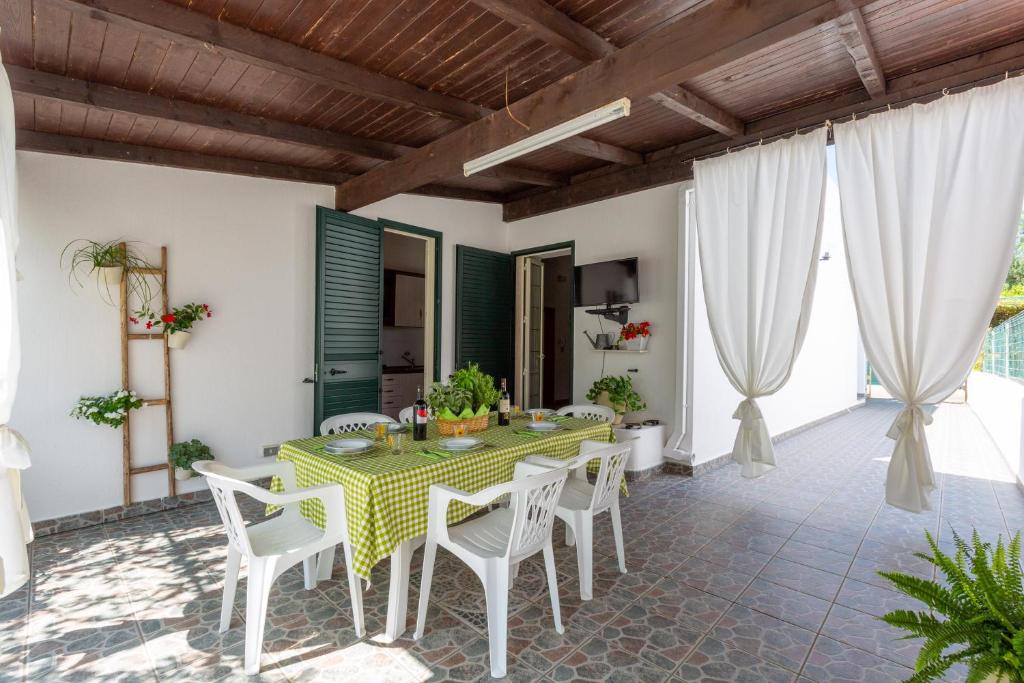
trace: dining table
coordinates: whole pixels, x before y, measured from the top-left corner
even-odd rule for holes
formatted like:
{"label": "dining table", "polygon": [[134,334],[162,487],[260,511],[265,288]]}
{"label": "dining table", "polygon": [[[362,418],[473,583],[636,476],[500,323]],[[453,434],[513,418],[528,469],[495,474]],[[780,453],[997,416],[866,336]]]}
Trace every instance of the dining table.
{"label": "dining table", "polygon": [[[497,413],[491,413],[487,429],[469,434],[483,443],[470,451],[443,450],[435,421],[427,424],[427,440],[413,441],[411,429],[401,436],[401,451],[396,453],[384,440],[375,439],[373,431],[300,438],[281,443],[277,459],[294,463],[296,482],[300,488],[333,483],[342,484],[355,574],[369,579],[373,568],[382,560],[390,558],[390,583],[384,640],[391,643],[402,635],[407,619],[410,566],[413,552],[423,543],[427,527],[429,488],[434,484],[443,484],[471,493],[512,479],[516,463],[533,454],[567,460],[579,454],[581,441],[615,442],[612,426],[606,422],[559,416],[556,430],[536,433],[527,430],[531,417],[513,418],[510,425],[497,425]],[[335,455],[325,451],[326,444],[341,437],[362,437],[374,442],[373,448],[358,454]],[[324,528],[327,514],[320,499],[301,501],[300,512],[316,526]],[[480,509],[455,502],[448,509],[448,525],[455,524]],[[270,489],[281,492],[283,484],[275,478]],[[333,556],[323,558],[333,563]]]}

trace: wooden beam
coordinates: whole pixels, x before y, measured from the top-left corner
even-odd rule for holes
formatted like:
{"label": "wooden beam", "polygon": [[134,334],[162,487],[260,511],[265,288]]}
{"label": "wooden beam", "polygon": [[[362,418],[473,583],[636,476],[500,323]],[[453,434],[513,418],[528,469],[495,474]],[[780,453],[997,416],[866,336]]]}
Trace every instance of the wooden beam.
{"label": "wooden beam", "polygon": [[[327,130],[308,127],[227,110],[81,80],[13,65],[6,65],[13,91],[53,101],[75,103],[100,109],[171,121],[339,151],[353,156],[378,161],[395,159],[416,149],[408,146],[367,139]],[[490,170],[482,175],[500,179],[547,187],[556,187],[567,183],[567,179],[557,174],[509,165]]]}
{"label": "wooden beam", "polygon": [[[687,21],[670,24],[621,50],[519,100],[512,107],[517,119],[529,126],[529,131],[503,112],[491,114],[413,152],[352,179],[337,188],[336,206],[351,210],[415,187],[459,174],[463,163],[526,138],[532,131],[544,130],[623,97],[637,98],[647,96],[834,20],[838,13],[833,0],[719,0],[692,13]],[[870,0],[851,0],[864,5]]]}
{"label": "wooden beam", "polygon": [[[211,52],[246,63],[322,85],[405,108],[462,122],[475,121],[493,112],[489,108],[425,89],[295,45],[161,0],[42,0],[75,13],[149,34],[158,35],[177,44],[189,46],[205,53]],[[600,155],[589,146],[564,141],[557,146],[573,153],[607,160],[607,151]]]}
{"label": "wooden beam", "polygon": [[[230,157],[225,157],[146,146],[19,129],[16,133],[16,148],[20,150],[129,162],[186,169],[328,185],[335,185],[351,177],[347,174],[329,170],[285,165]],[[500,202],[502,197],[493,193],[467,188],[432,185],[421,188],[414,194],[488,202]]]}
{"label": "wooden beam", "polygon": [[988,84],[1003,78],[1006,72],[1024,69],[1024,40],[996,49],[892,79],[886,95],[873,99],[861,89],[747,123],[747,134],[739,140],[712,135],[648,155],[648,162],[643,165],[573,182],[567,187],[531,195],[504,205],[504,221],[514,221],[692,178],[693,159],[725,152],[727,148],[793,132],[797,129],[822,125],[826,120],[837,121],[890,106],[901,106],[933,99],[941,95],[944,88],[961,88]]}
{"label": "wooden beam", "polygon": [[[886,79],[862,15],[861,11],[857,8],[853,9],[839,16],[835,23],[838,34],[850,56],[865,88],[872,97],[882,97],[886,91]],[[838,4],[845,8],[846,4],[845,0],[839,0]]]}
{"label": "wooden beam", "polygon": [[[604,58],[616,52],[617,48],[595,32],[554,8],[543,0],[472,0],[479,6],[523,29],[537,38],[575,57],[585,63]],[[674,85],[649,97],[654,101],[679,114],[717,131],[732,135],[741,135],[743,131],[742,121],[679,85]]]}

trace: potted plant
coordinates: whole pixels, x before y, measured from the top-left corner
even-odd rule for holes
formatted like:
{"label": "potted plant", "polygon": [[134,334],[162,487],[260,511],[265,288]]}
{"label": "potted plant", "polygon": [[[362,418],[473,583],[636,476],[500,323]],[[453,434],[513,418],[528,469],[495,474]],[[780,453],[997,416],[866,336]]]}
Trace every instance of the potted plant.
{"label": "potted plant", "polygon": [[136,396],[135,392],[122,389],[104,396],[81,397],[69,414],[77,419],[87,419],[98,425],[108,425],[114,428],[120,427],[127,420],[128,411],[142,407],[143,401]]}
{"label": "potted plant", "polygon": [[615,413],[613,424],[621,424],[624,414],[628,411],[638,411],[646,408],[646,404],[638,393],[634,390],[631,378],[624,376],[605,376],[594,382],[586,395],[587,399],[612,408]]}
{"label": "potted plant", "polygon": [[954,533],[955,554],[951,556],[940,550],[930,533],[925,532],[932,553],[913,553],[918,557],[935,565],[944,576],[944,581],[934,581],[899,572],[879,571],[880,575],[889,580],[897,590],[922,602],[930,611],[895,610],[881,617],[887,624],[909,631],[907,638],[924,638],[916,664],[916,672],[907,682],[921,683],[938,679],[953,665],[963,660],[969,667],[968,681],[1011,683],[1024,683],[1024,584],[1021,566],[1021,532],[1017,533],[1007,547],[999,537],[995,547],[982,541],[975,529],[970,545]]}
{"label": "potted plant", "polygon": [[122,249],[120,240],[101,242],[85,239],[78,239],[68,243],[61,252],[60,261],[62,267],[69,267],[69,281],[84,287],[82,278],[95,275],[98,286],[107,304],[114,305],[114,298],[109,291],[112,286],[119,286],[123,277],[126,278],[128,293],[137,297],[142,303],[143,309],[148,311],[148,307],[153,295],[146,274],[136,271],[140,269],[149,269],[153,266],[126,246]]}
{"label": "potted plant", "polygon": [[458,370],[450,376],[447,384],[434,383],[427,398],[438,427],[439,433],[445,435],[454,433],[456,425],[464,424],[467,431],[481,431],[488,426],[491,407],[498,401],[499,393],[495,386],[493,377],[480,371],[478,364],[470,363],[464,368]]}
{"label": "potted plant", "polygon": [[155,327],[161,328],[162,333],[168,335],[168,348],[184,349],[190,338],[191,334],[190,330],[198,321],[212,317],[212,311],[208,304],[190,303],[162,315],[158,318],[154,313],[144,310],[136,312],[136,316],[131,318],[132,323],[138,324],[144,319],[146,329],[151,330]]}
{"label": "potted plant", "polygon": [[169,461],[175,469],[175,479],[184,480],[191,478],[194,474],[192,464],[197,461],[214,459],[209,447],[196,438],[189,441],[176,443],[169,448]]}
{"label": "potted plant", "polygon": [[646,350],[651,332],[650,331],[651,324],[648,320],[637,323],[628,323],[621,328],[619,339],[620,343],[626,341],[626,349],[639,351]]}

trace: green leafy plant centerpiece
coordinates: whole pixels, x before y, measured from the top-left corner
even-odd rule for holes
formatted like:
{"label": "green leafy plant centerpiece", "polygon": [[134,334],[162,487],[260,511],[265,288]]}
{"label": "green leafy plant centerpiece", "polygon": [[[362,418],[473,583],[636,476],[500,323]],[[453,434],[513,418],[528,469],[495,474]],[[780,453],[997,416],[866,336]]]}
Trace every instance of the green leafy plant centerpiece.
{"label": "green leafy plant centerpiece", "polygon": [[431,387],[427,399],[442,434],[452,433],[455,423],[465,422],[468,431],[478,431],[486,428],[491,407],[498,401],[499,395],[492,376],[482,372],[477,364],[471,363],[452,374],[446,384],[435,382]]}
{"label": "green leafy plant centerpiece", "polygon": [[196,438],[189,441],[176,443],[169,448],[169,461],[175,469],[175,476],[179,479],[189,479],[193,474],[192,464],[198,461],[214,459],[209,447]]}
{"label": "green leafy plant centerpiece", "polygon": [[595,381],[587,392],[586,399],[612,408],[616,415],[615,424],[621,423],[624,414],[629,411],[638,411],[646,408],[646,404],[638,393],[634,390],[631,378],[624,376],[605,376]]}
{"label": "green leafy plant centerpiece", "polygon": [[153,268],[151,264],[133,251],[132,243],[125,243],[123,250],[120,240],[102,242],[86,239],[80,239],[67,243],[60,255],[61,267],[69,270],[69,282],[84,288],[83,279],[96,276],[97,286],[106,304],[115,305],[115,295],[111,293],[111,288],[119,287],[123,276],[125,280],[128,295],[141,302],[143,310],[148,312],[150,303],[154,294],[145,273],[138,271]]}
{"label": "green leafy plant centerpiece", "polygon": [[934,564],[946,579],[941,582],[899,572],[883,571],[877,572],[892,583],[897,590],[924,603],[930,611],[895,610],[882,617],[885,622],[909,632],[908,638],[924,638],[913,675],[907,683],[922,683],[939,679],[954,664],[963,661],[969,666],[968,683],[987,681],[1024,683],[1024,583],[1021,566],[1021,532],[1017,533],[1007,547],[999,537],[995,547],[982,541],[975,529],[970,544],[954,533],[955,554],[951,556],[941,551],[930,533],[926,535],[932,553],[913,553],[918,557]]}
{"label": "green leafy plant centerpiece", "polygon": [[77,419],[87,419],[98,425],[107,425],[118,429],[127,419],[128,411],[142,407],[143,402],[133,391],[119,390],[105,396],[81,397],[69,414]]}

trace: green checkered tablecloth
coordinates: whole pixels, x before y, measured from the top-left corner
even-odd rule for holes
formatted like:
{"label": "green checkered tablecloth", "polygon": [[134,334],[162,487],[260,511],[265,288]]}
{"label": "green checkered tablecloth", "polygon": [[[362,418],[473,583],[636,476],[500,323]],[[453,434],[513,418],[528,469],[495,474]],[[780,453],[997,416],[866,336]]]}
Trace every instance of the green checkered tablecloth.
{"label": "green checkered tablecloth", "polygon": [[[515,463],[535,454],[567,460],[577,454],[582,440],[615,441],[610,424],[573,418],[561,422],[566,429],[534,438],[514,433],[525,426],[526,421],[518,420],[508,427],[496,426],[496,414],[492,414],[489,429],[473,434],[492,447],[468,453],[454,453],[449,459],[434,461],[416,454],[420,450],[439,448],[436,425],[429,423],[427,441],[413,442],[411,432],[403,435],[403,452],[395,456],[384,443],[360,457],[328,455],[323,450],[323,445],[339,436],[322,436],[289,441],[280,445],[278,459],[294,462],[299,488],[339,482],[344,488],[348,523],[354,554],[355,571],[366,578],[377,562],[393,553],[400,542],[412,539],[426,532],[429,487],[433,484],[443,484],[472,493],[512,479]],[[300,503],[302,514],[323,529],[325,525],[325,512],[319,499]],[[454,501],[449,507],[448,523],[453,525],[477,509]],[[275,478],[271,490],[282,491],[281,482]]]}

